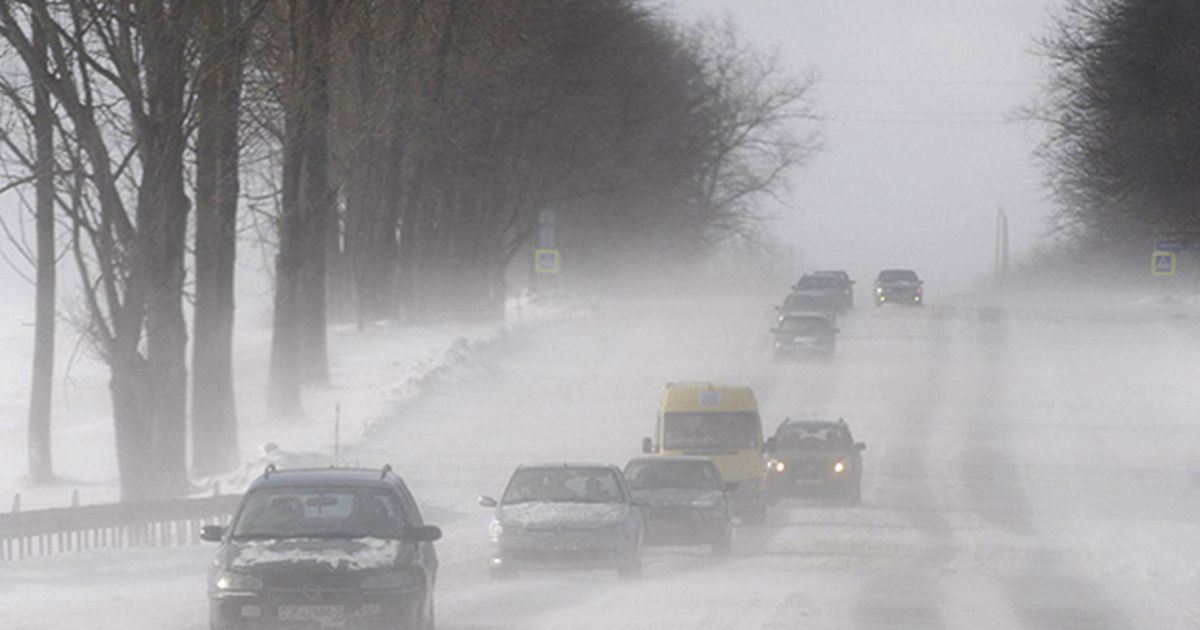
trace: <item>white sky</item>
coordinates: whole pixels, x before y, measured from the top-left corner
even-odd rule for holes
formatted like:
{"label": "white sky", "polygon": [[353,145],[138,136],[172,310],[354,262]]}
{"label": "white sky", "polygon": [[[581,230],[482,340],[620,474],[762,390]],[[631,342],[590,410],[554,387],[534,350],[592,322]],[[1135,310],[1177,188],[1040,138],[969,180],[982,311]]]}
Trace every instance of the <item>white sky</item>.
{"label": "white sky", "polygon": [[765,51],[777,50],[788,68],[799,74],[812,67],[823,77],[817,91],[818,109],[825,117],[826,151],[795,177],[795,211],[786,211],[777,232],[801,249],[809,266],[847,268],[861,280],[869,280],[883,266],[912,266],[929,280],[929,291],[962,289],[992,268],[996,210],[1002,205],[1010,216],[1014,256],[1028,250],[1033,241],[1046,233],[1051,209],[1031,156],[1039,130],[1024,123],[1004,122],[1036,95],[1042,75],[1040,62],[1032,51],[1057,0],[666,0],[666,5],[679,19],[732,16],[748,39]]}

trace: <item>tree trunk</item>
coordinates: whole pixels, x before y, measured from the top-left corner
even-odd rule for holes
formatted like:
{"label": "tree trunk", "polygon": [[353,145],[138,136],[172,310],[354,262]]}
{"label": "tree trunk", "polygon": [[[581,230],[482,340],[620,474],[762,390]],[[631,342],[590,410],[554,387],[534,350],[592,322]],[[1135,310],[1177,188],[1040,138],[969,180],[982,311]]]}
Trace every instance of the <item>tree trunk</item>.
{"label": "tree trunk", "polygon": [[110,388],[112,402],[121,492],[121,500],[126,501],[138,501],[154,498],[158,493],[152,452],[151,427],[154,420],[150,414],[152,408],[147,389],[149,376],[145,361],[135,348],[124,344],[109,360],[111,373]]}
{"label": "tree trunk", "polygon": [[[56,273],[55,265],[56,257],[54,211],[54,164],[53,115],[46,86],[38,86],[34,91],[34,114],[33,125],[36,142],[36,203],[35,215],[37,246],[35,337],[30,408],[28,422],[28,462],[30,479],[38,484],[50,481],[54,478],[52,452],[51,425],[52,391],[55,339]],[[33,46],[41,64],[46,64],[46,43],[41,20],[36,18],[32,20]]]}
{"label": "tree trunk", "polygon": [[328,84],[328,46],[330,14],[327,0],[290,0],[289,17],[293,45],[285,109],[285,135],[282,201],[269,393],[271,413],[279,419],[296,419],[301,415],[300,386],[302,382],[322,382],[328,379],[326,336],[326,230],[334,199],[329,185],[327,128],[329,109]]}
{"label": "tree trunk", "polygon": [[[276,420],[293,421],[300,419],[303,413],[301,404],[300,335],[299,295],[300,291],[300,268],[304,262],[302,237],[304,216],[300,204],[300,190],[304,153],[301,141],[306,133],[306,115],[297,104],[298,96],[289,93],[285,114],[284,157],[281,194],[281,216],[279,220],[279,250],[277,254],[271,355],[268,389],[269,412]],[[296,12],[294,6],[291,17],[293,30],[300,30],[294,21]],[[299,77],[292,77],[293,84]]]}
{"label": "tree trunk", "polygon": [[141,455],[154,463],[154,496],[175,496],[187,489],[187,374],[186,361],[187,329],[183,312],[184,257],[189,202],[184,191],[183,156],[186,147],[184,93],[187,74],[185,66],[186,29],[190,14],[188,1],[166,5],[150,1],[142,3],[144,44],[142,58],[146,78],[147,122],[139,131],[143,155],[143,175],[138,194],[137,214],[138,240],[136,264],[143,268],[141,277],[146,283],[146,360],[152,415],[151,450]]}
{"label": "tree trunk", "polygon": [[239,0],[214,0],[204,5],[205,53],[198,84],[196,155],[196,214],[195,255],[196,275],[193,356],[192,433],[192,468],[196,474],[207,475],[230,470],[238,464],[239,453],[232,359],[237,206],[239,191],[239,144],[238,139],[244,39],[239,23],[242,14]]}
{"label": "tree trunk", "polygon": [[328,83],[331,11],[329,0],[306,0],[309,26],[307,30],[309,47],[305,67],[310,76],[303,97],[307,100],[308,118],[308,132],[305,138],[304,181],[302,202],[305,215],[307,264],[302,266],[301,285],[301,378],[304,383],[324,383],[328,381],[327,332],[327,284],[328,232],[334,213],[335,195],[330,185],[328,129],[330,117],[330,103]]}

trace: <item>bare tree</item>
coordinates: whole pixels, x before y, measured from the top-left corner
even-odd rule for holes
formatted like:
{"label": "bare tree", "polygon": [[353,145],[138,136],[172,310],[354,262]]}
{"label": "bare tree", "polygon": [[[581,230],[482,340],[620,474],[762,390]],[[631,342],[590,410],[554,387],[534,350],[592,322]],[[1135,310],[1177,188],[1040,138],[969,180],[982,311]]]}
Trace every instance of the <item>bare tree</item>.
{"label": "bare tree", "polygon": [[[26,17],[54,27],[46,29],[48,56],[40,59],[15,3],[0,3],[0,33],[23,59],[35,82],[59,103],[90,163],[88,178],[95,191],[96,212],[85,214],[87,199],[70,218],[90,316],[89,331],[109,366],[122,494],[127,500],[172,495],[186,490],[186,367],[184,361],[187,336],[182,309],[184,238],[190,203],[184,193],[183,158],[186,137],[184,95],[186,81],[185,56],[194,1],[164,2],[149,0],[100,8],[78,2],[52,9],[46,0],[28,0]],[[98,115],[113,116],[106,89],[115,90],[128,109],[129,128],[114,128],[117,135],[128,133],[141,168],[131,216],[119,185],[127,160],[114,163],[109,142]],[[81,248],[88,241],[96,275]]]}
{"label": "bare tree", "polygon": [[[36,140],[35,211],[37,253],[35,337],[28,438],[29,475],[34,482],[46,482],[54,478],[51,431],[52,388],[56,323],[56,263],[54,159],[53,116],[48,92],[35,84],[34,93],[33,132]],[[36,64],[44,65],[47,57],[46,26],[41,20],[35,19],[31,23],[33,51]]]}
{"label": "bare tree", "polygon": [[334,6],[328,0],[289,0],[287,17],[293,49],[286,75],[284,158],[279,250],[276,268],[276,291],[269,391],[272,413],[280,418],[297,417],[300,413],[300,385],[304,382],[322,382],[328,379],[326,327],[326,239],[334,198],[329,181],[329,156],[327,132],[329,117],[329,35]]}
{"label": "bare tree", "polygon": [[[0,99],[7,101],[15,115],[14,122],[29,146],[22,146],[12,130],[0,129],[0,148],[6,149],[20,173],[3,183],[6,191],[33,183],[35,198],[32,211],[36,230],[35,244],[32,253],[23,238],[18,238],[5,226],[5,232],[24,258],[35,267],[35,333],[27,440],[28,470],[29,479],[38,484],[54,479],[53,455],[51,432],[54,354],[56,331],[57,248],[55,231],[56,177],[54,137],[54,117],[48,93],[34,82],[26,89],[6,75],[0,78]],[[40,20],[30,19],[29,24],[35,65],[44,65],[47,56],[45,26]],[[24,76],[32,75],[26,64]]]}
{"label": "bare tree", "polygon": [[1194,175],[1200,167],[1199,112],[1195,105],[1200,98],[1200,5],[1186,0],[1071,0],[1062,7],[1039,48],[1050,69],[1050,79],[1040,102],[1031,113],[1047,125],[1048,133],[1038,152],[1059,207],[1057,227],[1084,252],[1140,260],[1156,240],[1200,238],[1200,185]]}
{"label": "bare tree", "polygon": [[264,5],[261,1],[245,12],[241,0],[211,0],[203,6],[203,51],[197,84],[196,156],[195,309],[194,319],[192,415],[192,469],[199,474],[211,474],[235,467],[239,451],[233,373],[234,284],[240,180],[240,121],[244,57],[251,23]]}

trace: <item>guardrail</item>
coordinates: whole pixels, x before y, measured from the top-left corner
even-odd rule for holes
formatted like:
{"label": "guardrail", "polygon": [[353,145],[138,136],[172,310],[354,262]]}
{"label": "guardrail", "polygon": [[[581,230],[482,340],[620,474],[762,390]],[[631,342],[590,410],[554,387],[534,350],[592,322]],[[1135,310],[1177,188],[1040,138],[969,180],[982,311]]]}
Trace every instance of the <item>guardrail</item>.
{"label": "guardrail", "polygon": [[209,497],[79,506],[77,497],[73,497],[71,507],[43,509],[21,512],[19,494],[14,500],[14,512],[0,515],[0,562],[9,562],[31,557],[52,555],[98,548],[165,547],[198,544],[200,527],[210,524],[225,524],[236,509],[240,495],[221,495]]}

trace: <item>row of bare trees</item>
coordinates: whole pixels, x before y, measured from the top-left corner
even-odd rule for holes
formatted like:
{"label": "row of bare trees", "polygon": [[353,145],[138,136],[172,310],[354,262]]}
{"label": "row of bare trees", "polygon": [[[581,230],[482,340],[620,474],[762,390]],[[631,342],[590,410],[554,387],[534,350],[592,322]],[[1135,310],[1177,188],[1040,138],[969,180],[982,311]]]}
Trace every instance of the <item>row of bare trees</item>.
{"label": "row of bare trees", "polygon": [[763,201],[785,192],[788,174],[818,147],[811,123],[810,80],[790,80],[774,60],[743,44],[729,23],[680,30],[634,0],[0,0],[0,95],[11,114],[0,117],[6,190],[33,191],[38,295],[33,401],[30,418],[30,470],[35,480],[51,479],[50,407],[56,299],[56,260],[65,255],[77,275],[86,314],[77,319],[109,367],[122,496],[133,500],[186,493],[190,477],[230,470],[240,457],[233,386],[234,264],[250,198],[271,201],[267,248],[275,254],[273,332],[268,398],[273,415],[294,423],[303,417],[302,388],[329,380],[326,328],[329,321],[492,321],[502,318],[512,272],[526,262],[541,210],[554,210],[561,226],[561,246],[577,275],[623,260],[667,256],[694,260],[726,237],[751,235],[763,218]]}
{"label": "row of bare trees", "polygon": [[1200,184],[1194,174],[1200,170],[1200,39],[1200,5],[1190,0],[1069,0],[1055,19],[1051,30],[1040,46],[1051,71],[1051,79],[1038,113],[1051,129],[1039,153],[1060,206],[1059,225],[1082,251],[1137,259],[1139,269],[1155,240],[1200,240]]}

